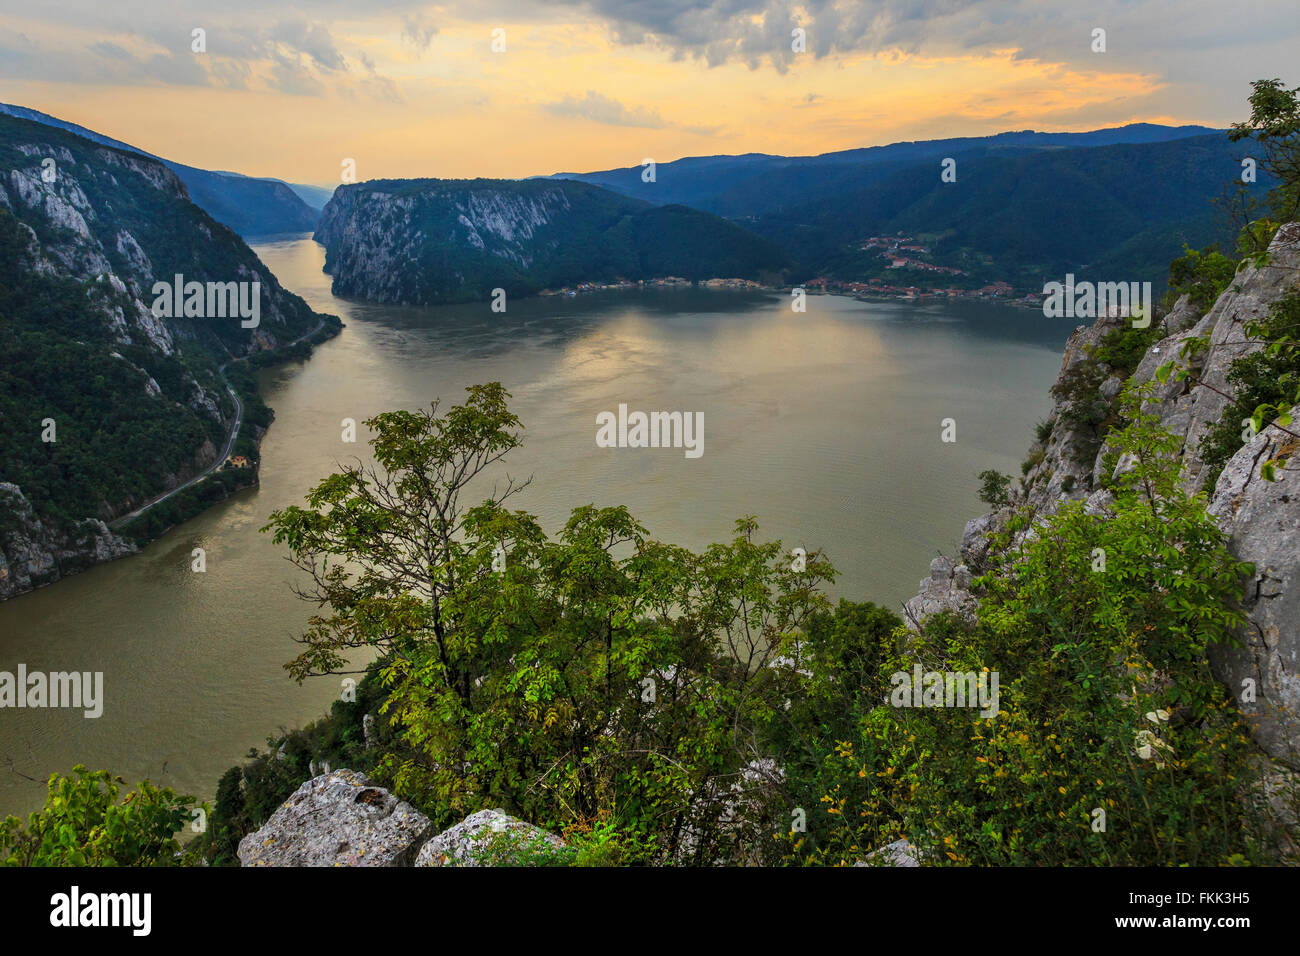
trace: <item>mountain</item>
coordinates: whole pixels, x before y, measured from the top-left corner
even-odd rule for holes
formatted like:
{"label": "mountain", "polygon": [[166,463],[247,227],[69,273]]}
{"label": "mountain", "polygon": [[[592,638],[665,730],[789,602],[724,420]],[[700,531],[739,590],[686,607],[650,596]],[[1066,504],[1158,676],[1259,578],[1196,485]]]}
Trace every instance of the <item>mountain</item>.
{"label": "mountain", "polygon": [[1150,124],[1133,124],[1123,127],[1076,133],[1005,132],[997,135],[898,143],[826,153],[814,156],[790,157],[755,153],[731,156],[690,157],[656,165],[654,182],[644,182],[642,166],[583,173],[558,173],[544,178],[580,180],[651,202],[684,204],[732,218],[752,217],[803,201],[811,195],[827,196],[857,182],[867,168],[881,166],[896,169],[924,162],[936,166],[941,159],[973,153],[1013,155],[1030,152],[1127,144],[1159,143],[1223,132],[1202,126],[1169,127]]}
{"label": "mountain", "polygon": [[[301,298],[286,291],[238,236],[191,202],[180,176],[158,160],[45,125],[0,114],[0,422],[0,599],[134,549],[138,536],[154,534],[203,504],[255,479],[255,473],[220,469],[125,528],[119,526],[154,499],[174,493],[237,453],[255,461],[257,441],[272,417],[260,400],[251,368],[288,345],[337,331],[338,319],[314,313]],[[196,297],[186,287],[180,311],[154,287],[181,275],[183,283],[200,283]]]}
{"label": "mountain", "polygon": [[673,275],[690,279],[778,274],[789,262],[779,246],[719,217],[679,205],[655,206],[591,185],[569,181],[445,180],[375,180],[338,188],[323,212],[315,237],[326,248],[325,271],[334,277],[333,292],[388,303],[422,304],[486,300],[500,287],[509,295],[524,295],[567,284],[618,279],[637,280]]}
{"label": "mountain", "polygon": [[[1070,270],[1092,269],[1113,277],[1163,283],[1169,262],[1184,246],[1230,245],[1235,236],[1209,203],[1238,179],[1248,144],[1231,144],[1223,132],[1197,126],[1169,127],[1137,124],[1086,133],[1007,132],[996,136],[909,143],[793,158],[757,154],[690,158],[657,166],[653,182],[643,182],[641,167],[562,176],[599,184],[634,198],[687,205],[727,217],[780,244],[792,255],[796,277],[822,275],[845,282],[884,279],[900,285],[979,285],[1000,279],[1029,290]],[[879,247],[862,248],[868,238],[902,234],[927,251],[897,270]],[[955,159],[956,182],[943,182],[941,163]],[[962,277],[925,270],[933,264],[962,271]]]}
{"label": "mountain", "polygon": [[[1091,147],[1007,155],[978,150],[959,159],[956,183],[941,182],[938,165],[880,167],[882,175],[835,195],[767,213],[750,224],[759,234],[786,237],[807,267],[845,277],[888,266],[877,250],[858,251],[853,244],[868,236],[901,233],[921,238],[935,261],[1029,287],[1072,270],[1088,269],[1116,279],[1162,281],[1184,242],[1197,248],[1213,242],[1230,243],[1234,236],[1210,205],[1238,176],[1249,145],[1230,143],[1225,136],[1216,134],[1167,142]],[[1260,189],[1270,185],[1261,176]]]}
{"label": "mountain", "polygon": [[25,107],[0,104],[0,113],[63,129],[98,143],[158,160],[172,170],[187,187],[191,199],[216,220],[245,236],[309,231],[314,228],[323,202],[315,206],[306,196],[322,199],[319,194],[328,192],[319,187],[295,186],[278,180],[247,177],[234,173],[208,171],[165,160],[132,146],[80,126]]}

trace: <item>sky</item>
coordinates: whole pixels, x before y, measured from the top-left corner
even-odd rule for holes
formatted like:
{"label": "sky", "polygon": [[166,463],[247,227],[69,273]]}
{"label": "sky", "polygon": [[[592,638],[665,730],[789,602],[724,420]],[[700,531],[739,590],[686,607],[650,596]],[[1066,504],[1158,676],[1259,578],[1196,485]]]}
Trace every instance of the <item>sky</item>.
{"label": "sky", "polygon": [[0,0],[0,101],[36,108],[180,163],[327,186],[338,185],[346,159],[354,161],[357,178],[510,177],[622,167],[699,155],[754,152],[804,155],[901,141],[990,134],[1010,130],[1078,131],[1138,122],[1224,126],[1246,117],[1250,80],[1275,77],[1300,86],[1300,13],[1295,0],[1117,0],[1105,3],[1015,0],[808,0],[795,4],[766,0],[488,0],[435,4],[381,0],[193,3],[188,0]]}

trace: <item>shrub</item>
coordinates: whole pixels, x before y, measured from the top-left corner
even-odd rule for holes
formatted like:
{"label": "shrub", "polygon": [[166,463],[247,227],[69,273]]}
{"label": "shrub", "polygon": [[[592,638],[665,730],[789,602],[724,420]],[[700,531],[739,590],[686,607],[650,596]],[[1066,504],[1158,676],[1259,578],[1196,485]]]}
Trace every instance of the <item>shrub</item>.
{"label": "shrub", "polygon": [[981,485],[978,495],[980,500],[996,510],[1008,505],[1010,500],[1008,489],[1011,478],[993,469],[986,469],[979,474]]}
{"label": "shrub", "polygon": [[176,795],[170,788],[158,788],[145,781],[118,802],[122,779],[104,771],[88,771],[83,765],[74,766],[75,778],[52,774],[48,782],[47,801],[42,809],[31,814],[26,825],[13,815],[0,822],[0,861],[7,866],[168,866],[182,862],[180,844],[175,837],[191,819],[192,797]]}
{"label": "shrub", "polygon": [[[792,859],[808,862],[850,862],[899,837],[909,838],[932,864],[1199,865],[1275,860],[1276,850],[1253,823],[1249,736],[1228,695],[1209,672],[1207,645],[1232,640],[1243,619],[1237,605],[1245,566],[1234,559],[1202,499],[1186,496],[1178,482],[1178,441],[1140,411],[1136,392],[1124,401],[1129,422],[1111,435],[1108,452],[1135,456],[1135,467],[1116,481],[1114,503],[1105,514],[1089,514],[1076,501],[1036,525],[1038,533],[1016,546],[1012,535],[1031,519],[1022,515],[995,543],[992,570],[976,582],[983,594],[974,621],[939,614],[924,622],[922,633],[895,632],[870,691],[879,696],[851,731],[818,747],[824,783],[817,840],[791,840]],[[886,702],[893,672],[910,673],[917,663],[926,671],[999,672],[999,712],[990,720],[967,708],[895,708]]]}

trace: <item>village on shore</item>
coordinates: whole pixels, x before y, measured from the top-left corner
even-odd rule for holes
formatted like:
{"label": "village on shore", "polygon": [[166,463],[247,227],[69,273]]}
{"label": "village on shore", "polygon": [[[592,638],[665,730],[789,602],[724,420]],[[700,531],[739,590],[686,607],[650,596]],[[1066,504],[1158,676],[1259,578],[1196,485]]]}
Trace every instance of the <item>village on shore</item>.
{"label": "village on shore", "polygon": [[[714,290],[788,292],[800,288],[811,294],[843,295],[866,300],[893,299],[908,301],[967,300],[990,301],[1033,308],[1041,307],[1044,295],[1039,292],[1020,293],[1006,281],[997,281],[975,288],[946,285],[923,286],[891,282],[881,276],[860,280],[843,280],[819,276],[795,285],[774,285],[749,279],[716,277],[697,281],[675,275],[641,280],[620,279],[603,282],[584,282],[556,289],[545,289],[539,295],[572,297],[602,291],[659,288],[678,289],[695,287]],[[970,274],[954,267],[935,264],[918,257],[930,255],[930,249],[909,235],[870,237],[855,246],[865,252],[878,251],[879,258],[888,260],[885,271],[904,270],[932,273],[937,277],[966,277]]]}

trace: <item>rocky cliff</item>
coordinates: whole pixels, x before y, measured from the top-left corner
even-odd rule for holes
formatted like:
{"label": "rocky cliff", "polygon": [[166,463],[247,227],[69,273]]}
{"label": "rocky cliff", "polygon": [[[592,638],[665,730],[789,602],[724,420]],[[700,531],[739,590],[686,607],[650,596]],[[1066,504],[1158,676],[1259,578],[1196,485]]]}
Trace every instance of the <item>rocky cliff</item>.
{"label": "rocky cliff", "polygon": [[[0,439],[0,600],[135,548],[105,525],[217,463],[236,419],[235,400],[221,370],[229,361],[276,348],[338,320],[313,313],[300,298],[286,291],[237,235],[192,204],[182,180],[158,160],[98,144],[59,129],[0,114],[0,417],[6,424]],[[155,282],[176,282],[201,283],[205,294],[178,313],[159,308]],[[235,289],[256,319],[210,308],[212,286]]]}
{"label": "rocky cliff", "polygon": [[619,278],[634,280],[670,275],[694,279],[722,276],[752,277],[785,266],[785,254],[774,245],[723,219],[681,206],[655,207],[585,183],[562,181],[447,180],[423,179],[375,181],[340,187],[324,209],[314,238],[326,247],[325,271],[333,277],[333,292],[378,302],[422,305],[449,302],[487,301],[499,287],[510,296],[532,294],[548,287]]}
{"label": "rocky cliff", "polygon": [[[1104,509],[1110,494],[1101,488],[1103,431],[1126,381],[1151,382],[1160,366],[1174,359],[1194,376],[1156,384],[1156,394],[1146,410],[1158,413],[1163,427],[1183,439],[1182,472],[1185,488],[1206,495],[1209,513],[1217,518],[1235,556],[1256,566],[1254,579],[1245,583],[1243,605],[1248,617],[1241,648],[1215,647],[1212,660],[1216,673],[1236,695],[1262,749],[1273,758],[1300,770],[1300,515],[1300,480],[1294,465],[1280,471],[1275,482],[1261,476],[1264,462],[1300,451],[1294,438],[1271,426],[1243,443],[1219,471],[1206,438],[1230,406],[1228,372],[1235,360],[1259,351],[1264,345],[1247,334],[1247,324],[1263,317],[1300,281],[1300,222],[1280,227],[1263,264],[1246,263],[1207,313],[1200,315],[1184,297],[1161,321],[1158,333],[1130,373],[1098,361],[1093,354],[1109,334],[1125,327],[1127,320],[1105,318],[1073,332],[1063,356],[1048,433],[1031,447],[1025,476],[1007,508],[975,518],[966,525],[957,556],[935,558],[918,594],[905,604],[912,627],[938,611],[972,614],[979,598],[971,589],[972,576],[985,568],[989,534],[1004,528],[1014,509],[1028,508],[1040,515],[1052,514],[1066,500],[1085,500],[1088,510]],[[1192,338],[1208,339],[1209,347],[1183,359],[1181,349]],[[1299,420],[1300,406],[1291,412]]]}

